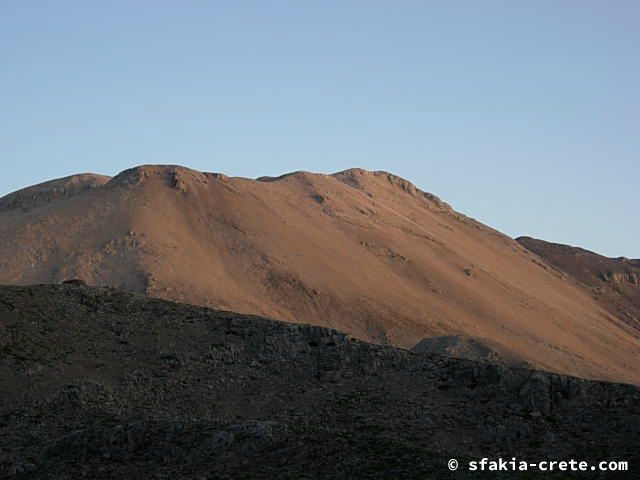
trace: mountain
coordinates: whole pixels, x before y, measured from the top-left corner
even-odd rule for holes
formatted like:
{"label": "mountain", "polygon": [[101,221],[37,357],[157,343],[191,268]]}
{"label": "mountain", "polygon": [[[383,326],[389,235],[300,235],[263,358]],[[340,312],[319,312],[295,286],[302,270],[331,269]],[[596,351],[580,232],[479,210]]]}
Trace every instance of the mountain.
{"label": "mountain", "polygon": [[[292,324],[164,301],[105,288],[50,285],[30,287],[0,287],[0,320],[5,334],[0,336],[0,478],[40,480],[138,478],[198,479],[202,478],[435,479],[468,478],[468,461],[503,458],[530,462],[577,459],[595,467],[602,461],[628,461],[628,470],[613,474],[598,472],[592,478],[637,478],[640,430],[640,389],[635,386],[598,382],[484,362],[464,360],[365,343],[328,328]],[[531,466],[531,472],[500,472],[500,478],[566,478],[566,471],[542,472]],[[459,471],[450,473],[447,464],[453,457],[460,463]]]}
{"label": "mountain", "polygon": [[289,321],[331,327],[366,341],[411,348],[427,337],[460,336],[507,347],[511,358],[538,368],[590,378],[640,383],[640,342],[638,330],[599,305],[581,284],[561,273],[509,237],[453,210],[448,204],[390,173],[353,169],[331,175],[300,172],[254,180],[200,172],[177,166],[140,166],[111,178],[84,173],[21,190],[0,199],[0,284],[56,283],[76,277],[92,285],[105,285],[160,298]]}
{"label": "mountain", "polygon": [[519,237],[517,241],[559,270],[571,276],[590,290],[594,299],[604,308],[636,329],[640,330],[640,259],[614,258],[609,258],[584,249],[540,240],[527,237]]}

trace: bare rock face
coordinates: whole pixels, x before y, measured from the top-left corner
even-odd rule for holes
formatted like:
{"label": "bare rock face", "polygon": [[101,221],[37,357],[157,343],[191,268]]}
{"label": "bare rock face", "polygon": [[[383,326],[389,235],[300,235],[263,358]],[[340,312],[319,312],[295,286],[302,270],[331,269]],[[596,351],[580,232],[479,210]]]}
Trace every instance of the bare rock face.
{"label": "bare rock face", "polygon": [[518,457],[526,460],[576,458],[592,461],[615,458],[629,461],[633,469],[640,459],[637,448],[640,437],[640,390],[634,386],[591,381],[496,363],[461,359],[365,343],[330,328],[281,322],[158,300],[106,288],[43,285],[34,287],[0,287],[0,317],[5,334],[0,337],[0,478],[18,479],[115,478],[333,478],[461,478],[449,473],[446,460],[456,457],[461,463],[484,457]]}
{"label": "bare rock face", "polygon": [[603,272],[598,272],[598,274],[603,281],[619,284],[629,284],[635,286],[640,286],[640,274],[633,272],[617,272],[605,271]]}

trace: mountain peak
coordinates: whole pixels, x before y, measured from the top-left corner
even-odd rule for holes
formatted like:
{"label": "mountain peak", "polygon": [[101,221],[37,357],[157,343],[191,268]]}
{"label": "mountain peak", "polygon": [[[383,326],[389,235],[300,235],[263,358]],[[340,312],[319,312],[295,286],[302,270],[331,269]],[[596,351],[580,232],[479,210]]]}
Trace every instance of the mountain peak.
{"label": "mountain peak", "polygon": [[63,199],[82,192],[96,188],[107,183],[111,178],[107,176],[91,173],[82,173],[47,181],[9,193],[5,196],[0,198],[0,209],[31,208]]}
{"label": "mountain peak", "polygon": [[81,279],[90,285],[106,285],[165,299],[335,328],[361,339],[409,348],[425,337],[485,338],[510,347],[517,357],[538,367],[588,377],[640,382],[640,340],[600,307],[587,291],[530,254],[510,238],[452,211],[445,203],[402,178],[388,172],[351,169],[331,175],[299,172],[261,181],[201,172],[176,165],[144,165],[123,171],[112,179],[87,174],[55,181],[21,191],[23,201],[47,202],[47,208],[0,210],[0,283],[57,283],[69,279]]}
{"label": "mountain peak", "polygon": [[371,171],[360,168],[353,168],[335,173],[331,176],[341,181],[356,188],[366,191],[368,186],[373,184],[403,192],[426,201],[433,210],[444,212],[453,212],[452,207],[435,195],[424,191],[415,186],[412,182],[392,173],[385,171]]}

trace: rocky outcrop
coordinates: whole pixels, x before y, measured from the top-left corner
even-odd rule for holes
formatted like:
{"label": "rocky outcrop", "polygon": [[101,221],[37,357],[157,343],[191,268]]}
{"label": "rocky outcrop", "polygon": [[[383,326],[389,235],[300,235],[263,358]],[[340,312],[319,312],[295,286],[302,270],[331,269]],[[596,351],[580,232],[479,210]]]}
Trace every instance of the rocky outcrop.
{"label": "rocky outcrop", "polygon": [[511,350],[503,345],[485,338],[477,338],[458,335],[453,335],[449,336],[427,337],[414,346],[411,351],[418,353],[428,353],[451,356],[457,358],[507,365],[514,367],[522,367],[527,366],[526,362]]}
{"label": "rocky outcrop", "polygon": [[629,284],[635,286],[640,286],[640,274],[635,272],[617,272],[606,271],[602,272],[598,272],[599,277],[603,280],[607,282],[618,284]]}
{"label": "rocky outcrop", "polygon": [[378,184],[385,184],[392,188],[397,189],[407,194],[424,201],[429,207],[433,211],[441,213],[455,214],[451,206],[435,195],[421,190],[408,180],[388,172],[384,171],[369,171],[359,168],[353,168],[333,174],[333,177],[356,188],[367,191],[368,182],[375,182]]}

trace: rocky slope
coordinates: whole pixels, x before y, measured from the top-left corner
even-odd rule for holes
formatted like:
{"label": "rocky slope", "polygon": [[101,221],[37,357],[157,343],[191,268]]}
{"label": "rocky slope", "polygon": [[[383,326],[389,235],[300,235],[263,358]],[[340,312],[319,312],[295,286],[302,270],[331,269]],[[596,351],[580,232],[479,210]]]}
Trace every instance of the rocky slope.
{"label": "rocky slope", "polygon": [[517,241],[556,268],[572,277],[589,289],[594,299],[603,307],[636,329],[640,330],[640,259],[614,258],[605,257],[584,249],[540,240],[527,237],[519,237]]}
{"label": "rocky slope", "polygon": [[[631,463],[627,475],[602,475],[598,478],[636,478],[640,435],[640,389],[627,385],[603,383],[489,363],[462,360],[365,343],[328,328],[291,324],[163,301],[109,289],[68,286],[0,287],[0,478],[20,479],[137,478],[161,479],[314,478],[338,479],[369,478],[469,478],[466,469],[450,475],[446,460],[456,458],[464,465],[471,459],[500,456],[535,461],[546,459],[623,460]],[[539,472],[500,474],[500,478],[555,478]]]}
{"label": "rocky slope", "polygon": [[148,295],[211,307],[336,328],[364,340],[410,348],[426,337],[457,336],[486,339],[507,347],[519,359],[537,367],[592,378],[640,383],[640,341],[637,329],[598,306],[589,293],[510,238],[458,213],[434,196],[389,173],[355,169],[331,175],[298,172],[280,177],[251,180],[169,166],[145,166],[127,170],[110,179],[88,174],[58,180],[26,189],[0,199],[0,284],[56,283],[69,278],[81,278],[93,285],[107,285]]}
{"label": "rocky slope", "polygon": [[496,363],[516,367],[531,367],[517,355],[512,352],[508,347],[496,343],[488,339],[483,339],[452,335],[453,336],[427,337],[414,346],[411,350],[418,353],[431,353],[472,360]]}

